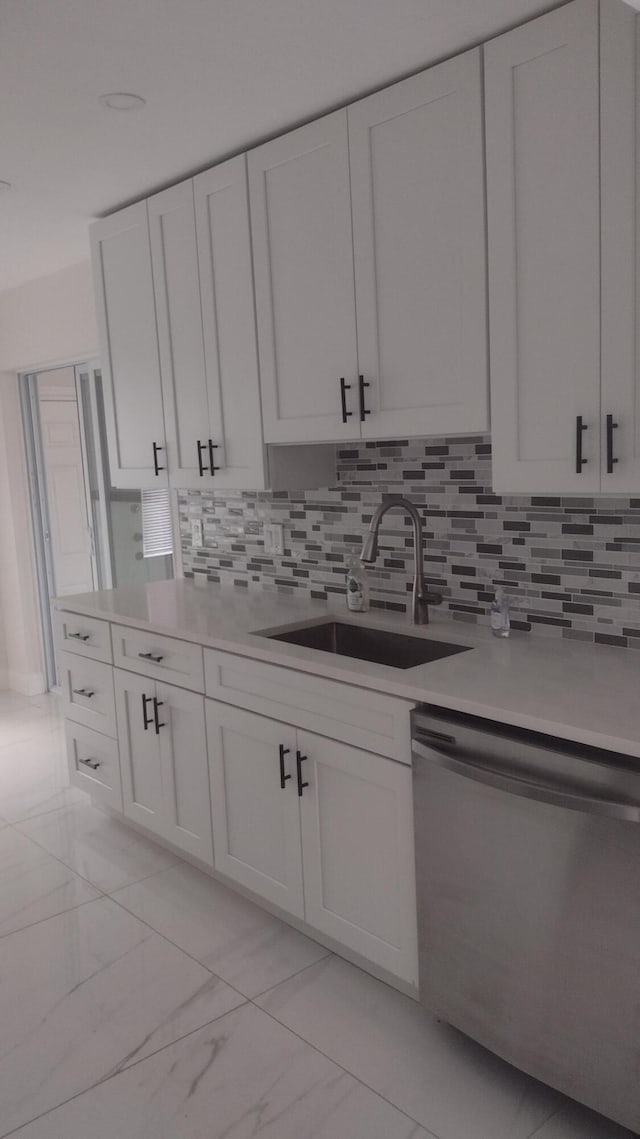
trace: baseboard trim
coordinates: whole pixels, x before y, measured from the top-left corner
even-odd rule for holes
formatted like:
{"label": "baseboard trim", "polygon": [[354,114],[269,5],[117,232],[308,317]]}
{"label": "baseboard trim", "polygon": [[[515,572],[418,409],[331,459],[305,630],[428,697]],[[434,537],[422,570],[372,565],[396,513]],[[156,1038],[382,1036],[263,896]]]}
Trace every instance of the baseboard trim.
{"label": "baseboard trim", "polygon": [[23,695],[30,696],[41,695],[47,691],[46,680],[44,674],[40,672],[28,673],[21,673],[14,670],[9,670],[7,677],[7,687],[11,690]]}

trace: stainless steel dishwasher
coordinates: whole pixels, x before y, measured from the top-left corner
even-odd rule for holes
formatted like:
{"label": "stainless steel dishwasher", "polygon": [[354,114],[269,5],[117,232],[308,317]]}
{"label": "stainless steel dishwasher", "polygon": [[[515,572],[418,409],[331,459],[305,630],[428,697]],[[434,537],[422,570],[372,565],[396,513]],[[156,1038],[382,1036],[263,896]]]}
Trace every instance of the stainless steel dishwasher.
{"label": "stainless steel dishwasher", "polygon": [[636,1132],[640,1130],[640,759],[425,706],[413,713],[414,800],[421,1002],[433,1012],[514,1065]]}

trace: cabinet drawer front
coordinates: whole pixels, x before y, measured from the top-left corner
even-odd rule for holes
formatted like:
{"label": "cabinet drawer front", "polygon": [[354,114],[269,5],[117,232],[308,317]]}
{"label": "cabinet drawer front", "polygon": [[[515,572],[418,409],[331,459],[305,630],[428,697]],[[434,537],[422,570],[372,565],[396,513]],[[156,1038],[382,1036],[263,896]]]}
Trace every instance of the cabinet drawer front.
{"label": "cabinet drawer front", "polygon": [[79,655],[108,663],[112,662],[110,627],[108,622],[103,620],[62,611],[54,610],[53,616],[57,647]]}
{"label": "cabinet drawer front", "polygon": [[206,695],[319,733],[410,764],[410,711],[413,703],[291,669],[216,650],[205,649]]}
{"label": "cabinet drawer front", "polygon": [[59,652],[58,661],[65,716],[69,719],[112,737],[117,736],[113,680],[113,670],[111,665],[77,656],[67,652]]}
{"label": "cabinet drawer front", "polygon": [[122,799],[118,744],[115,740],[84,726],[67,720],[65,726],[69,772],[71,783],[103,801],[117,811],[122,812]]}
{"label": "cabinet drawer front", "polygon": [[116,666],[202,693],[204,688],[202,648],[192,643],[114,624],[112,630],[114,661]]}

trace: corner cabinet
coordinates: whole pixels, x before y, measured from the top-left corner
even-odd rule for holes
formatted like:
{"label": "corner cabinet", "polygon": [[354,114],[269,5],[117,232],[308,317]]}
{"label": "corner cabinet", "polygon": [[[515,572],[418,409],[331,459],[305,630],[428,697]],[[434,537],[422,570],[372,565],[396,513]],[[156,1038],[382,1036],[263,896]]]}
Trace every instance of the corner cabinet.
{"label": "corner cabinet", "polygon": [[271,441],[396,437],[485,430],[488,425],[484,177],[480,50],[474,50],[255,149],[248,155],[265,437]]}
{"label": "corner cabinet", "polygon": [[146,202],[141,202],[97,222],[90,229],[95,301],[100,344],[111,481],[113,486],[121,488],[146,488],[166,485],[165,437],[150,245]]}
{"label": "corner cabinet", "polygon": [[640,485],[640,373],[637,353],[638,237],[638,13],[617,0],[576,0],[490,42],[485,49],[486,123],[491,369],[494,489],[505,492],[582,493],[639,493]]}

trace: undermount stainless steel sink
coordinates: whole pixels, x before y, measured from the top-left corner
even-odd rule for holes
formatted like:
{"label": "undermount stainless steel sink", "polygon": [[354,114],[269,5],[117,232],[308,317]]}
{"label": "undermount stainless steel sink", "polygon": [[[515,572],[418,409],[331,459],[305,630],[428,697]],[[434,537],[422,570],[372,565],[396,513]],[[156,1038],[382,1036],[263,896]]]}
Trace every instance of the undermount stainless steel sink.
{"label": "undermount stainless steel sink", "polygon": [[358,625],[332,621],[262,634],[273,639],[335,654],[368,661],[396,668],[406,669],[469,650],[467,647]]}

